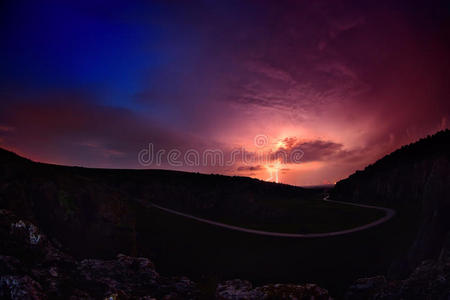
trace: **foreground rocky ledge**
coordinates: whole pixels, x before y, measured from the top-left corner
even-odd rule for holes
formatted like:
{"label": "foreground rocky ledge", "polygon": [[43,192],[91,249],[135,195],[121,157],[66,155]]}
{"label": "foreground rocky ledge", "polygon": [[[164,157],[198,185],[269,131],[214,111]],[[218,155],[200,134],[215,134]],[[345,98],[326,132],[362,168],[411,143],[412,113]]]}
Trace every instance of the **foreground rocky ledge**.
{"label": "foreground rocky ledge", "polygon": [[424,261],[406,278],[402,280],[388,280],[383,276],[377,276],[369,278],[358,279],[349,289],[346,296],[347,300],[371,299],[375,300],[387,299],[385,300],[398,299],[427,299],[446,300],[450,299],[450,234],[448,234],[439,256],[437,260],[428,260]]}
{"label": "foreground rocky ledge", "polygon": [[2,241],[0,248],[0,299],[140,299],[196,299],[196,284],[185,277],[177,277],[169,278],[161,276],[157,273],[153,264],[149,259],[133,257],[120,254],[114,259],[110,260],[87,259],[79,261],[62,251],[56,241],[51,241],[31,223],[20,219],[6,210],[0,210],[0,237]]}
{"label": "foreground rocky ledge", "polygon": [[237,279],[226,281],[218,285],[216,292],[216,299],[224,300],[245,299],[251,300],[255,299],[305,299],[324,300],[333,299],[328,295],[328,291],[314,284],[297,285],[291,284],[272,284],[254,288],[250,282],[244,280]]}
{"label": "foreground rocky ledge", "polygon": [[[0,299],[147,299],[196,299],[245,300],[268,299],[327,300],[332,299],[326,290],[314,284],[270,284],[254,288],[249,281],[237,279],[219,283],[214,293],[206,295],[196,283],[185,277],[164,277],[157,272],[152,262],[146,258],[133,257],[120,254],[114,259],[109,260],[91,259],[77,260],[65,252],[57,241],[51,240],[32,223],[19,218],[10,212],[0,208]],[[448,235],[438,259],[424,261],[406,279],[391,281],[382,276],[359,279],[349,288],[346,296],[347,300],[369,299],[450,299],[450,235]]]}
{"label": "foreground rocky ledge", "polygon": [[[131,257],[119,253],[115,259],[109,260],[91,259],[77,260],[63,251],[58,242],[50,239],[33,224],[25,220],[20,219],[9,211],[0,210],[0,238],[2,242],[0,246],[0,299],[7,299],[123,299],[197,299],[202,295],[195,283],[185,277],[165,277],[158,274],[152,262],[146,258]],[[242,299],[312,299],[319,300],[331,299],[326,290],[312,284],[303,285],[285,284],[276,284],[253,288],[250,282],[239,280],[231,280],[218,285],[216,293],[209,298],[233,300]]]}

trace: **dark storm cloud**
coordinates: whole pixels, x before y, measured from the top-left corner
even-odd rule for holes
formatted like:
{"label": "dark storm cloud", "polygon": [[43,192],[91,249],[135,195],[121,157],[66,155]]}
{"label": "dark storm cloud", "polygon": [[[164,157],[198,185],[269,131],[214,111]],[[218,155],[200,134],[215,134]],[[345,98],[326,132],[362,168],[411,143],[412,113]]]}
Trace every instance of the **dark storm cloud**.
{"label": "dark storm cloud", "polygon": [[262,169],[262,166],[260,165],[256,165],[254,166],[241,166],[237,168],[237,171],[241,171],[239,172],[246,171],[257,171]]}
{"label": "dark storm cloud", "polygon": [[[256,1],[247,3],[233,2],[219,4],[204,2],[198,6],[178,4],[169,16],[161,22],[173,28],[175,36],[184,36],[172,44],[182,50],[175,54],[178,63],[148,77],[150,88],[139,95],[140,101],[157,106],[166,106],[176,112],[176,116],[197,129],[212,122],[223,113],[218,102],[240,105],[242,109],[265,108],[288,114],[294,122],[303,123],[315,116],[319,117],[333,105],[342,105],[342,110],[337,109],[335,114],[347,114],[357,116],[372,114],[385,124],[383,135],[398,131],[405,132],[412,119],[418,122],[417,126],[423,128],[432,126],[450,113],[450,107],[447,100],[450,88],[442,81],[449,76],[448,52],[450,43],[446,26],[446,13],[438,10],[442,3],[426,4],[414,4],[407,1],[392,2],[388,1],[345,2],[339,1],[286,1],[280,2]],[[388,118],[386,110],[403,112],[399,118]],[[440,109],[431,108],[428,101]],[[204,110],[214,112],[204,115]]]}
{"label": "dark storm cloud", "polygon": [[[319,162],[323,161],[331,163],[338,163],[350,159],[355,160],[359,153],[365,151],[351,151],[345,150],[344,145],[330,141],[319,140],[303,141],[298,141],[294,138],[289,138],[285,140],[285,145],[279,149],[273,154],[273,158],[280,158],[287,157],[286,163],[296,163]],[[292,157],[294,157],[295,153],[301,153],[301,158],[297,161],[292,161]]]}
{"label": "dark storm cloud", "polygon": [[60,93],[56,94],[48,94],[37,102],[24,99],[14,99],[13,103],[0,105],[1,109],[0,118],[0,137],[3,145],[31,158],[36,160],[80,165],[84,166],[111,167],[143,167],[138,164],[137,155],[140,150],[148,147],[149,142],[153,144],[156,150],[161,149],[175,149],[184,150],[195,145],[199,148],[207,146],[202,140],[187,134],[178,133],[167,128],[163,128],[151,120],[124,108],[115,108],[97,104],[89,96]]}

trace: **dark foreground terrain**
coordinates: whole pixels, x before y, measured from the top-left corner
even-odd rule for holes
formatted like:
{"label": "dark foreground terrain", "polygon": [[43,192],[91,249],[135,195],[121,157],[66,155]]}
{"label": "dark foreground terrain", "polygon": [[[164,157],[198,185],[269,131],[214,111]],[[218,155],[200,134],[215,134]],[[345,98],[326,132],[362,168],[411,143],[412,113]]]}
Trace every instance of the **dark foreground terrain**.
{"label": "dark foreground terrain", "polygon": [[[258,236],[211,226],[164,212],[144,204],[149,201],[187,213],[219,220],[231,219],[238,224],[248,219],[257,224],[273,223],[288,227],[297,222],[279,223],[284,218],[295,220],[295,210],[273,205],[275,199],[290,205],[295,198],[304,203],[321,200],[325,191],[320,189],[305,189],[244,178],[165,171],[108,170],[58,166],[35,163],[3,150],[0,154],[0,187],[1,229],[0,296],[19,300],[35,294],[39,298],[66,298],[73,295],[79,298],[93,298],[118,297],[122,299],[147,297],[174,299],[198,298],[241,299],[282,298],[294,293],[298,299],[310,299],[312,294],[318,299],[328,299],[328,291],[335,298],[366,299],[422,299],[429,295],[433,299],[447,299],[449,292],[448,247],[449,155],[450,133],[446,131],[397,151],[364,170],[337,184],[331,193],[333,199],[389,206],[397,210],[397,216],[386,223],[362,232],[336,237],[312,239],[294,239]],[[250,280],[260,288],[254,288],[245,279]],[[356,217],[351,221],[356,224],[362,221]],[[308,230],[322,230],[313,225]],[[162,275],[156,273],[152,261]],[[336,224],[340,218],[330,218]]]}
{"label": "dark foreground terrain", "polygon": [[139,257],[133,257],[120,254],[111,259],[88,259],[78,260],[63,251],[57,241],[52,241],[33,224],[23,220],[5,210],[0,210],[0,237],[2,241],[0,260],[0,299],[138,299],[196,299],[200,298],[211,299],[232,299],[236,295],[250,299],[288,299],[292,296],[298,299],[329,299],[327,291],[313,284],[303,285],[266,285],[261,287],[253,288],[249,282],[240,280],[227,281],[220,284],[214,292],[206,290],[186,277],[166,277],[159,275],[150,259]]}
{"label": "dark foreground terrain", "polygon": [[[237,279],[224,281],[212,286],[192,281],[186,277],[173,276],[169,277],[161,276],[156,270],[152,261],[146,258],[119,254],[113,259],[77,259],[63,251],[62,246],[55,240],[48,237],[33,224],[20,218],[5,210],[0,210],[0,237],[2,241],[0,260],[0,299],[210,299],[312,299],[319,300],[332,299],[326,290],[314,284],[271,284],[255,287],[248,281]],[[447,281],[450,265],[450,236],[442,249],[438,259],[425,261],[418,267],[406,279],[389,282],[382,276],[357,280],[347,291],[346,298],[353,299],[424,299],[447,299],[449,289]]]}

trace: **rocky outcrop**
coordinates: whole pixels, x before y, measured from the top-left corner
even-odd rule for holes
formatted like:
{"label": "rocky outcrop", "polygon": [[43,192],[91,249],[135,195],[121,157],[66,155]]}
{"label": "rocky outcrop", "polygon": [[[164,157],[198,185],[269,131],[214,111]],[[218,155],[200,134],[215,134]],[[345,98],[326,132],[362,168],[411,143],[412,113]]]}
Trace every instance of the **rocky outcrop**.
{"label": "rocky outcrop", "polygon": [[184,277],[166,278],[157,273],[153,264],[149,259],[127,256],[120,253],[115,259],[107,260],[91,259],[77,260],[64,253],[56,241],[52,241],[33,224],[20,218],[5,210],[0,210],[0,238],[2,242],[0,246],[0,299],[130,299],[196,299],[196,284]]}
{"label": "rocky outcrop", "polygon": [[231,280],[218,284],[216,292],[216,298],[224,300],[239,299],[258,299],[262,298],[262,294],[254,289],[251,282],[245,280],[235,279],[236,280]]}
{"label": "rocky outcrop", "polygon": [[310,300],[329,300],[333,299],[329,295],[327,290],[321,288],[314,284],[297,285],[293,284],[274,284],[266,285],[254,288],[250,282],[244,280],[236,279],[234,280],[230,280],[219,284],[216,291],[216,299],[221,300],[247,300],[270,299],[287,299]]}
{"label": "rocky outcrop", "polygon": [[346,296],[347,300],[373,299],[380,300],[384,299],[388,300],[413,299],[428,299],[445,300],[450,298],[450,234],[437,260],[428,260],[424,261],[406,278],[402,280],[388,280],[384,277],[380,276],[369,278],[358,279],[349,289]]}

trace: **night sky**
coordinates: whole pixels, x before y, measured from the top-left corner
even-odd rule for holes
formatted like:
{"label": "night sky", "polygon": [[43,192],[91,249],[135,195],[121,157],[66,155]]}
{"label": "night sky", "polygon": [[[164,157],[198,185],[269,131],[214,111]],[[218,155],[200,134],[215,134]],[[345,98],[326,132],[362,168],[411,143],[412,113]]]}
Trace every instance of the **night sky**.
{"label": "night sky", "polygon": [[[300,163],[284,162],[278,166],[280,182],[298,185],[333,183],[405,144],[450,126],[450,2],[446,1],[169,1],[144,2],[122,1],[27,1],[13,0],[0,3],[0,146],[37,161],[91,167],[120,168],[165,168],[208,173],[249,176],[267,180],[272,164],[236,162],[232,165],[171,166],[163,162],[162,166],[144,166],[138,163],[138,153],[152,143],[156,149],[178,149],[183,153],[189,149],[221,149],[226,155],[238,147],[244,147],[253,155],[259,151],[269,152],[302,150],[304,154]],[[255,147],[254,138],[261,135],[267,136],[267,144],[262,148]]]}

